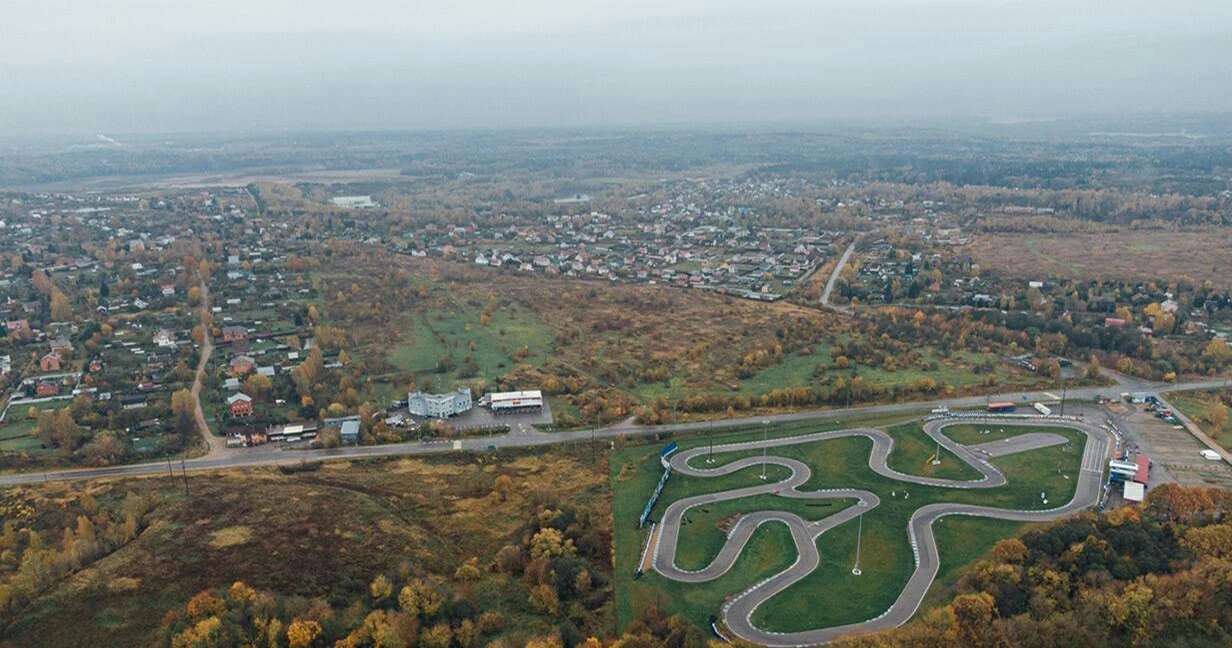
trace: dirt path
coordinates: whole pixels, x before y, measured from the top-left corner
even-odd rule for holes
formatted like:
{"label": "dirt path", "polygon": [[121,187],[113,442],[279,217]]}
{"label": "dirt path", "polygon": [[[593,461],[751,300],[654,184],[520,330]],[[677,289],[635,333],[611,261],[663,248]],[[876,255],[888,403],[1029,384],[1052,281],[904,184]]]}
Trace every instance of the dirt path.
{"label": "dirt path", "polygon": [[203,279],[200,281],[201,297],[201,325],[203,329],[201,353],[194,381],[190,391],[196,402],[196,408],[195,415],[198,427],[207,450],[205,458],[218,458],[227,454],[224,442],[211,433],[201,402],[200,394],[211,355],[214,347],[207,319],[210,308],[210,300],[208,282]]}
{"label": "dirt path", "polygon": [[821,297],[821,304],[823,307],[832,308],[841,312],[850,313],[851,311],[850,307],[832,305],[830,301],[833,289],[844,267],[845,267],[856,248],[859,238],[859,236],[851,242],[840,258],[827,282]]}

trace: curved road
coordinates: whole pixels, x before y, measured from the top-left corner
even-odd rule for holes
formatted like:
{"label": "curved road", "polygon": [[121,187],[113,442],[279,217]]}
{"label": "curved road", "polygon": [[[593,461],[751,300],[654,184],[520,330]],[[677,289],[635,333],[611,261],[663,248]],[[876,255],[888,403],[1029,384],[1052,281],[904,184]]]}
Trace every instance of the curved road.
{"label": "curved road", "polygon": [[835,306],[830,303],[831,294],[843,268],[845,267],[855,250],[860,237],[858,237],[851,242],[839,260],[827,282],[821,297],[821,306],[831,308],[846,313],[851,313],[850,307],[846,306]]}
{"label": "curved road", "polygon": [[[968,515],[1020,521],[1045,521],[1064,516],[1095,504],[1099,497],[1103,469],[1110,447],[1104,431],[1078,420],[1015,420],[1013,425],[1071,427],[1088,435],[1073,499],[1063,506],[1041,511],[1009,510],[969,504],[936,503],[921,507],[913,514],[907,530],[917,566],[894,604],[877,618],[858,623],[794,633],[773,633],[756,628],[750,620],[758,606],[812,573],[821,562],[816,539],[829,530],[879,506],[880,500],[870,491],[843,489],[816,491],[797,490],[811,477],[811,468],[798,460],[767,455],[764,461],[789,468],[790,476],[782,481],[682,499],[670,505],[663,515],[653,557],[653,568],[665,577],[684,582],[705,582],[720,577],[732,567],[756,528],[767,522],[781,522],[790,529],[799,556],[793,565],[731,599],[722,609],[723,621],[738,638],[773,647],[817,645],[847,634],[876,631],[899,626],[912,618],[937,574],[940,562],[932,525],[936,520],[949,515]],[[742,498],[769,492],[792,498],[855,499],[857,504],[813,523],[787,512],[763,511],[742,516],[729,532],[728,539],[712,563],[702,570],[686,571],[674,566],[682,518],[691,507]],[[930,437],[981,473],[981,478],[967,482],[902,474],[886,464],[895,442],[881,430],[862,428],[724,445],[715,449],[719,453],[787,446],[851,436],[864,436],[874,441],[868,464],[876,474],[907,483],[950,488],[993,488],[1007,483],[1003,474],[987,460],[941,433],[943,428],[971,420],[932,420],[923,427]],[[762,463],[763,457],[747,457],[710,469],[693,467],[689,461],[709,451],[705,446],[680,452],[670,459],[671,468],[682,474],[704,478],[724,475]]]}
{"label": "curved road", "polygon": [[200,281],[202,315],[201,324],[203,332],[201,353],[193,384],[190,391],[195,401],[195,417],[197,425],[207,450],[205,457],[216,459],[225,454],[225,445],[222,440],[215,437],[211,432],[201,404],[200,393],[208,367],[208,363],[213,350],[212,337],[208,323],[208,315],[210,311],[210,299],[208,282],[202,277]]}

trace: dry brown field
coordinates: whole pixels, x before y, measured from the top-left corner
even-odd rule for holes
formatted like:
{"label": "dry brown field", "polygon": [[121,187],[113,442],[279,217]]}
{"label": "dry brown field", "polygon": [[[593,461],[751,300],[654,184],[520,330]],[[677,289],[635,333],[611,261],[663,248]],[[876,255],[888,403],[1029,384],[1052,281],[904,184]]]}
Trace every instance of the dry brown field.
{"label": "dry brown field", "polygon": [[1028,277],[1174,280],[1184,275],[1199,282],[1209,280],[1220,286],[1232,286],[1232,229],[1210,229],[1178,232],[1147,230],[1102,233],[1046,234],[979,234],[967,248],[981,268],[992,269],[1009,276]]}

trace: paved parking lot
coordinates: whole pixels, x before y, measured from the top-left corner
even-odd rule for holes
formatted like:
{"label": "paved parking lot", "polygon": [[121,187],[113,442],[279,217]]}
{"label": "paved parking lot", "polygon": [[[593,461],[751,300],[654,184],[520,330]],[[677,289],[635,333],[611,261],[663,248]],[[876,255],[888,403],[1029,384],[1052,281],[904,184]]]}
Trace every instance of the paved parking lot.
{"label": "paved parking lot", "polygon": [[1158,419],[1142,405],[1117,403],[1110,406],[1119,428],[1126,432],[1128,443],[1136,444],[1153,460],[1149,489],[1161,483],[1176,482],[1183,486],[1194,486],[1232,488],[1232,467],[1221,461],[1210,461],[1203,459],[1199,453],[1205,447],[1185,429]]}
{"label": "paved parking lot", "polygon": [[494,414],[487,408],[476,406],[464,414],[449,420],[450,425],[457,428],[485,428],[503,426],[508,425],[512,434],[531,434],[536,432],[533,426],[550,425],[553,421],[550,407],[545,400],[542,411],[512,414]]}

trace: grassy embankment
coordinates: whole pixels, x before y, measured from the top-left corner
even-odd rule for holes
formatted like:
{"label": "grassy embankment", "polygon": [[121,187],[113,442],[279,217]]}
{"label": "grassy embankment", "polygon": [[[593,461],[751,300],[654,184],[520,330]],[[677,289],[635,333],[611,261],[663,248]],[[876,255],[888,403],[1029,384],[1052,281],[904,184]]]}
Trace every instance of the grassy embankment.
{"label": "grassy embankment", "polygon": [[1209,417],[1209,408],[1219,392],[1209,392],[1171,393],[1166,395],[1166,400],[1196,424],[1200,429],[1226,449],[1232,439],[1232,416],[1226,421],[1220,429],[1216,429]]}

